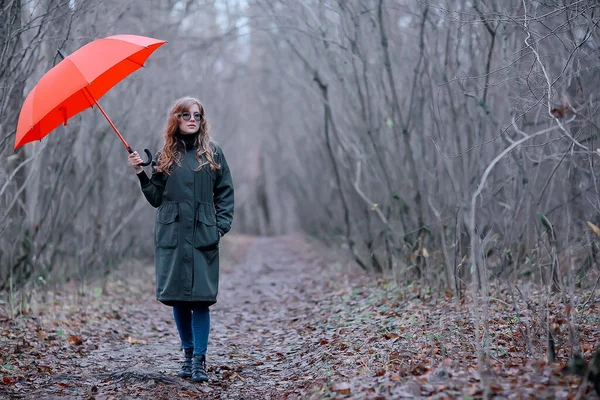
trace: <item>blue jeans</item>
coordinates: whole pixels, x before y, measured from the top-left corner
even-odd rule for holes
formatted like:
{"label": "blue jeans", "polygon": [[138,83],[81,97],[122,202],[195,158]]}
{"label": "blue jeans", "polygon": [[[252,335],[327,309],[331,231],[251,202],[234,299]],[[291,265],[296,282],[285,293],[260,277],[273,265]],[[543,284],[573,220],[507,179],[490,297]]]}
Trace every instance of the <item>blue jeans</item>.
{"label": "blue jeans", "polygon": [[193,354],[196,355],[198,354],[205,355],[207,350],[210,325],[209,306],[190,307],[182,306],[173,306],[173,312],[175,321],[181,341],[183,349],[194,349]]}

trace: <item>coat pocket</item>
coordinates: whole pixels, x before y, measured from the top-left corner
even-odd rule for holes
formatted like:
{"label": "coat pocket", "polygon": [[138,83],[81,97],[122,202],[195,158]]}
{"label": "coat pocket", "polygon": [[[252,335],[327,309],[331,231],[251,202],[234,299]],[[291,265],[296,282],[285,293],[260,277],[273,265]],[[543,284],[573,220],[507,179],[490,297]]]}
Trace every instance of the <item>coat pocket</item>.
{"label": "coat pocket", "polygon": [[219,237],[216,222],[216,216],[211,205],[202,203],[198,205],[196,213],[195,235],[194,240],[194,247],[201,250],[213,250],[218,247]]}
{"label": "coat pocket", "polygon": [[156,247],[161,248],[176,248],[178,244],[179,212],[177,203],[167,203],[157,211],[155,238]]}

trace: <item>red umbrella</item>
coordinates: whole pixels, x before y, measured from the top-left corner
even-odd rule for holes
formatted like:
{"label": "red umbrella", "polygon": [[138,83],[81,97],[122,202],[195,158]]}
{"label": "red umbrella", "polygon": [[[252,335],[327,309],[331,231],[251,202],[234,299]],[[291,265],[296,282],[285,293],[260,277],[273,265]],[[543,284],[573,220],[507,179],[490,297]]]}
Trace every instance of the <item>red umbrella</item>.
{"label": "red umbrella", "polygon": [[[116,35],[91,42],[66,57],[58,50],[63,60],[46,73],[28,95],[21,109],[18,122],[14,150],[27,143],[41,139],[62,123],[66,126],[68,119],[85,109],[96,105],[106,118],[129,152],[133,151],[98,102],[101,97],[125,77],[143,66],[147,58],[166,41],[135,35]],[[150,151],[144,149],[150,159],[143,164],[148,165],[151,160]]]}

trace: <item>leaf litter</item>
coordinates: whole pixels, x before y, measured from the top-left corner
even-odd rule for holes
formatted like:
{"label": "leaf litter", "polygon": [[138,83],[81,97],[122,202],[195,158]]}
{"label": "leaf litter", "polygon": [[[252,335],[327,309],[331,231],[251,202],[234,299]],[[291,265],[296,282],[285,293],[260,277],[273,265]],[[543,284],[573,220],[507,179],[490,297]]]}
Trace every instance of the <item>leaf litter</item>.
{"label": "leaf litter", "polygon": [[[224,243],[219,302],[211,308],[211,332],[207,362],[211,383],[195,384],[175,376],[182,356],[170,308],[154,300],[153,269],[149,264],[133,263],[112,274],[102,287],[92,285],[84,294],[79,287],[66,287],[48,294],[36,311],[11,318],[6,315],[0,319],[0,394],[13,398],[37,397],[102,399],[117,398],[161,399],[202,397],[236,399],[428,398],[576,399],[582,379],[564,373],[571,352],[569,320],[579,321],[576,328],[586,360],[599,345],[597,300],[572,309],[559,295],[549,297],[526,282],[518,288],[492,284],[488,309],[489,337],[484,339],[488,352],[482,356],[487,368],[479,368],[472,303],[468,297],[458,302],[446,293],[435,294],[419,283],[399,288],[389,279],[369,277],[346,264],[313,240],[297,235],[269,238],[232,236]],[[556,362],[547,363],[544,318],[546,298],[550,311],[550,324],[555,336]],[[598,293],[580,293],[581,298],[598,299]],[[596,398],[590,389],[586,398]]]}

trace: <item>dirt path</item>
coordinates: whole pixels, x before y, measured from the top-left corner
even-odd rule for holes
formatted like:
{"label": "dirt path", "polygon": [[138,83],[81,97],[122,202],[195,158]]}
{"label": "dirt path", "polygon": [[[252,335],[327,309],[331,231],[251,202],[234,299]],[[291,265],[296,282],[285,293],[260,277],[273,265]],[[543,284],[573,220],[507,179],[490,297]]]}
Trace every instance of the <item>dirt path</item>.
{"label": "dirt path", "polygon": [[[581,293],[582,299],[589,299],[574,310],[566,309],[560,295],[543,301],[545,293],[535,290],[533,285],[522,285],[516,298],[514,289],[503,286],[493,287],[489,310],[490,336],[488,370],[482,374],[477,365],[475,327],[470,300],[459,301],[417,283],[398,287],[388,280],[372,278],[340,264],[326,249],[300,236],[269,238],[230,236],[222,249],[223,257],[219,301],[211,310],[211,329],[207,362],[211,383],[197,385],[175,376],[181,356],[177,334],[170,309],[154,300],[153,267],[133,265],[110,277],[105,288],[89,287],[84,297],[71,287],[51,295],[29,315],[13,319],[3,318],[0,305],[0,398],[33,399],[167,399],[190,398],[225,399],[315,399],[364,398],[373,400],[415,398],[452,399],[458,398],[551,399],[574,399],[588,391],[586,399],[599,398],[589,388],[580,386],[581,379],[563,374],[570,352],[567,310],[576,315],[578,334],[587,360],[600,344],[600,315],[595,307],[600,303],[600,291]],[[556,337],[556,363],[546,362],[544,323],[546,300],[550,308],[551,325]]]}
{"label": "dirt path", "polygon": [[146,267],[134,275],[126,273],[120,279],[110,282],[103,292],[95,287],[90,295],[77,301],[67,295],[55,296],[53,305],[46,305],[42,315],[33,315],[21,321],[5,321],[3,350],[5,354],[5,365],[0,376],[10,375],[0,386],[0,394],[13,398],[92,398],[96,399],[125,398],[180,398],[275,399],[296,386],[290,362],[302,350],[307,339],[300,330],[294,330],[295,323],[314,313],[316,301],[326,288],[321,271],[324,264],[316,249],[299,236],[272,238],[234,237],[223,250],[228,262],[223,262],[218,304],[211,308],[211,329],[207,364],[212,383],[196,385],[175,376],[181,356],[177,334],[170,308],[155,301],[153,294],[153,269]]}

